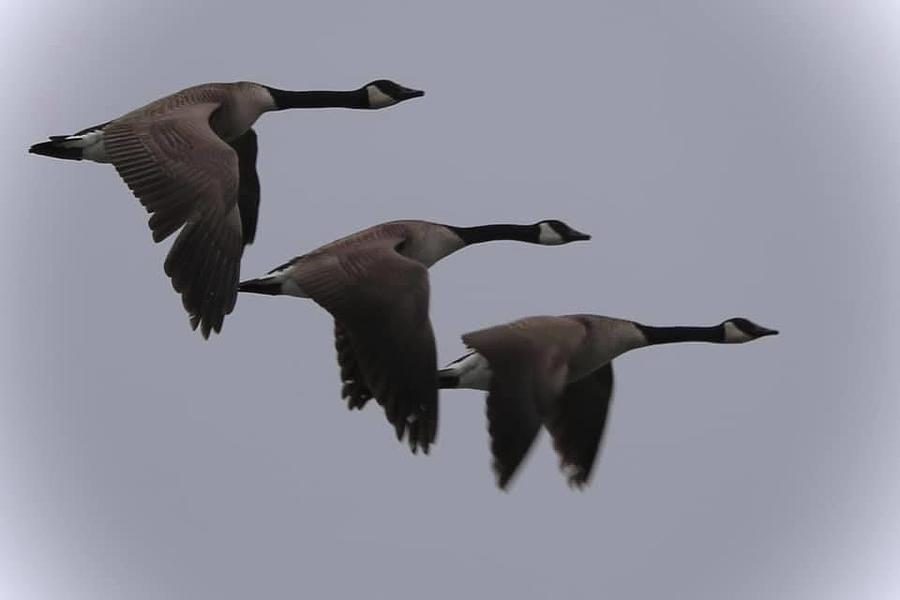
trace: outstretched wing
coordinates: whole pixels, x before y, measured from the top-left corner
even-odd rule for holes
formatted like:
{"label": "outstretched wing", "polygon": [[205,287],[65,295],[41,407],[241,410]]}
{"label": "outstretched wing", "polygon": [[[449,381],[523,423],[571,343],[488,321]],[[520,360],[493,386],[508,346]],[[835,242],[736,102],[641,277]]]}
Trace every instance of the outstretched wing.
{"label": "outstretched wing", "polygon": [[487,412],[494,471],[500,488],[505,489],[526,456],[546,415],[551,414],[554,406],[565,387],[569,371],[569,359],[573,350],[584,336],[584,327],[572,321],[551,317],[536,317],[463,335],[463,342],[485,357],[491,368],[491,386],[487,399]]}
{"label": "outstretched wing", "polygon": [[365,383],[362,372],[357,361],[356,352],[350,335],[338,320],[334,320],[335,346],[342,384],[342,398],[347,400],[349,409],[362,409],[372,397],[372,393]]}
{"label": "outstretched wing", "polygon": [[238,202],[242,225],[242,234],[244,246],[254,242],[257,227],[260,198],[260,184],[256,169],[257,151],[257,135],[253,129],[249,129],[241,136],[234,140],[230,144],[237,154],[239,165],[239,179]]}
{"label": "outstretched wing", "polygon": [[537,404],[526,381],[520,378],[511,380],[505,379],[493,383],[487,397],[486,410],[491,450],[493,458],[492,467],[499,487],[504,490],[516,472],[533,444],[541,425],[541,419],[537,409]]}
{"label": "outstretched wing", "polygon": [[553,438],[555,448],[560,458],[560,466],[567,475],[571,485],[581,488],[588,482],[604,431],[613,389],[613,372],[611,362],[607,364],[577,381],[570,383],[565,389],[558,402],[555,412],[545,423]]}
{"label": "outstretched wing", "polygon": [[434,337],[428,314],[429,302],[429,283],[426,267],[395,252],[391,241],[382,239],[378,243],[362,244],[350,251],[309,255],[295,263],[291,270],[291,276],[309,296],[334,316],[346,338],[345,352],[352,352],[352,359],[345,358],[341,365],[353,364],[353,371],[360,374],[365,387],[382,406],[399,439],[407,433],[412,450],[420,448],[427,452],[436,435],[437,423],[437,367]]}
{"label": "outstretched wing", "polygon": [[212,331],[220,331],[224,317],[232,311],[236,301],[243,242],[241,215],[238,207],[239,163],[236,152],[210,129],[209,118],[219,106],[215,101],[180,106],[164,114],[127,116],[111,123],[104,130],[104,141],[109,158],[122,178],[151,215],[149,223],[154,241],[159,242],[181,229],[165,260],[165,269],[191,318],[192,328],[199,325],[205,338]]}

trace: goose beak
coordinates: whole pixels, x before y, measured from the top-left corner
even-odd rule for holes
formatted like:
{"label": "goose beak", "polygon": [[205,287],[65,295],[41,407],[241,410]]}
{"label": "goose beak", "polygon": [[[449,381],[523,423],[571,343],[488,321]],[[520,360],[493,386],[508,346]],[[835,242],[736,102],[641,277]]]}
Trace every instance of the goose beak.
{"label": "goose beak", "polygon": [[417,90],[409,88],[404,88],[402,95],[401,100],[405,100],[424,96],[425,92],[421,90]]}
{"label": "goose beak", "polygon": [[570,236],[573,241],[587,241],[591,239],[591,235],[572,230]]}
{"label": "goose beak", "polygon": [[770,329],[763,327],[759,327],[758,333],[758,337],[763,337],[767,336],[778,335],[779,331],[774,329]]}

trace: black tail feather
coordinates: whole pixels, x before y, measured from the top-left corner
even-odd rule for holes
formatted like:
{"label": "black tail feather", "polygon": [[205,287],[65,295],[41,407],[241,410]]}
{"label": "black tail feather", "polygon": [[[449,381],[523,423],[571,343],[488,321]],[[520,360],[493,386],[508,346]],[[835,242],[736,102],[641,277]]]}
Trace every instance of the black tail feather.
{"label": "black tail feather", "polygon": [[30,147],[29,153],[69,160],[83,160],[83,149],[76,147],[66,147],[60,142],[65,136],[57,136],[50,141],[35,144]]}
{"label": "black tail feather", "polygon": [[438,371],[438,387],[441,389],[450,389],[457,388],[459,384],[459,376],[455,374],[449,369],[443,369]]}
{"label": "black tail feather", "polygon": [[270,279],[252,279],[240,283],[238,289],[239,292],[244,292],[271,295],[281,295],[282,284],[278,281]]}

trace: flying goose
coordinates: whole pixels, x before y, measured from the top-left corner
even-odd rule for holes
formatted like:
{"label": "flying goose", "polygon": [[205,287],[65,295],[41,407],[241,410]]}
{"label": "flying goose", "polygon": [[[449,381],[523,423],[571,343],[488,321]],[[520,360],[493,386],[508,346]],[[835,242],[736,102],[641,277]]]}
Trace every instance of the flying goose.
{"label": "flying goose", "polygon": [[256,229],[260,190],[256,169],[257,141],[252,125],[265,112],[287,109],[339,107],[361,109],[381,109],[425,93],[385,80],[376,80],[354,91],[286,91],[251,82],[202,84],[181,90],[113,120],[66,136],[52,136],[49,141],[33,145],[28,152],[63,159],[111,163],[151,216],[149,223],[155,243],[181,229],[163,264],[175,290],[180,293],[194,330],[199,325],[205,339],[211,331],[220,332],[224,317],[232,311],[236,300],[240,261],[244,246],[253,242]]}
{"label": "flying goose", "polygon": [[414,220],[404,220],[380,224],[330,243],[274,269],[265,277],[242,282],[238,288],[242,292],[310,298],[329,312],[334,318],[335,345],[343,385],[342,394],[350,409],[361,408],[373,397],[381,404],[399,439],[406,433],[413,452],[421,448],[426,454],[436,435],[437,421],[437,369],[435,343],[429,316],[429,282],[427,268],[443,258],[469,245],[496,240],[511,240],[547,245],[557,245],[591,238],[558,220],[545,220],[532,225],[497,224],[473,227],[458,227]]}
{"label": "flying goose", "polygon": [[652,345],[681,342],[742,343],[778,333],[743,318],[733,318],[713,327],[654,327],[627,320],[587,314],[560,316],[535,316],[465,334],[461,339],[471,351],[439,371],[439,388],[463,388],[487,391],[487,413],[494,470],[498,486],[505,489],[526,455],[542,424],[550,432],[562,469],[573,487],[581,488],[588,482],[603,432],[613,388],[612,359],[630,350]]}

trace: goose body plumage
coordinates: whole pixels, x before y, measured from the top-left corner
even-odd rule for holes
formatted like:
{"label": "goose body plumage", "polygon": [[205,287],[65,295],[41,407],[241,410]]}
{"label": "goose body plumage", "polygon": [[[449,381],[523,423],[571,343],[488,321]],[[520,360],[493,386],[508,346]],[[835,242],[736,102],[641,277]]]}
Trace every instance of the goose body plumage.
{"label": "goose body plumage", "polygon": [[453,227],[424,221],[406,220],[380,224],[325,245],[276,268],[265,277],[242,282],[239,289],[245,292],[310,298],[329,312],[335,320],[335,342],[343,385],[342,393],[350,408],[361,408],[372,397],[382,406],[399,439],[407,435],[412,451],[427,451],[437,432],[437,372],[435,342],[429,316],[430,289],[427,269],[438,261],[468,245],[493,240],[509,239],[551,245],[590,238],[557,221],[547,221],[531,225],[492,225],[469,228]]}
{"label": "goose body plumage", "polygon": [[224,317],[234,309],[243,247],[255,239],[260,190],[256,169],[257,139],[252,126],[264,112],[292,108],[344,107],[365,109],[381,108],[424,93],[380,79],[357,90],[342,92],[289,92],[251,82],[203,84],[183,89],[100,125],[90,127],[68,136],[55,136],[30,148],[31,153],[66,159],[111,163],[151,216],[149,223],[154,241],[158,242],[181,230],[165,260],[165,269],[189,314],[193,329],[199,327],[204,337],[221,330]]}
{"label": "goose body plumage", "polygon": [[588,482],[603,433],[613,388],[612,360],[628,351],[645,346],[677,342],[740,343],[778,333],[741,318],[734,318],[712,327],[651,327],[633,321],[589,314],[558,316],[534,316],[465,334],[461,339],[471,351],[438,373],[441,388],[467,388],[487,391],[487,412],[494,470],[499,488],[505,488],[519,468],[541,427],[549,430],[562,467],[572,486],[581,487]]}

